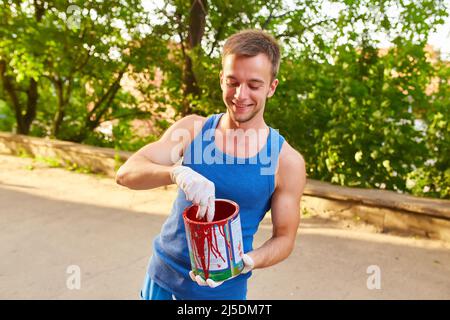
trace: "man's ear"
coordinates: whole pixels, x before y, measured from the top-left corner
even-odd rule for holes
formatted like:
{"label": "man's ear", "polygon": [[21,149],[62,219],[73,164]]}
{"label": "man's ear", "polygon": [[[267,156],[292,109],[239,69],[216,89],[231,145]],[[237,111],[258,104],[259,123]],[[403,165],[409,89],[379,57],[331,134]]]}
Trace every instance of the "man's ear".
{"label": "man's ear", "polygon": [[279,80],[278,79],[274,79],[271,84],[269,88],[269,91],[267,95],[268,98],[272,97],[274,94],[276,89],[279,82]]}
{"label": "man's ear", "polygon": [[223,71],[221,70],[219,74],[220,83],[222,86],[223,76]]}

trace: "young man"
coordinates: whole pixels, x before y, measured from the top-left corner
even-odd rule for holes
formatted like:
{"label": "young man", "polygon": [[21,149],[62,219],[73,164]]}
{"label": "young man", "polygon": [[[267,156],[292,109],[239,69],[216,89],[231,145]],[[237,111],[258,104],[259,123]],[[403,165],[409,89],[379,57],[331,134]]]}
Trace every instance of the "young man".
{"label": "young man", "polygon": [[[289,145],[277,131],[267,126],[264,120],[265,101],[274,94],[278,83],[277,74],[280,62],[280,48],[273,37],[259,30],[244,30],[228,38],[223,48],[220,80],[226,112],[206,118],[194,115],[184,117],[172,125],[159,140],[140,149],[119,169],[116,179],[118,184],[137,190],[154,188],[174,183],[178,184],[178,195],[173,205],[171,213],[154,242],[154,248],[141,294],[142,299],[246,299],[248,279],[252,269],[269,267],[287,258],[293,250],[299,223],[300,201],[306,179],[304,160],[300,154]],[[208,222],[214,218],[214,202],[216,198],[230,199],[239,204],[244,246],[243,260],[245,267],[240,275],[222,283],[196,276],[191,271],[188,248],[182,215],[183,210],[193,203],[199,205],[198,217],[207,216]],[[271,210],[274,235],[258,248],[253,250],[253,237],[267,210]]]}

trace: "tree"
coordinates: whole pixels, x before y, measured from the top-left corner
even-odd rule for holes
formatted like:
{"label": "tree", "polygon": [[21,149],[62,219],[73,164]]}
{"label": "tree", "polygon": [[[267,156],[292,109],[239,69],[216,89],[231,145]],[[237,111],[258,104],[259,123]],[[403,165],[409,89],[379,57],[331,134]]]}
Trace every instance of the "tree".
{"label": "tree", "polygon": [[[10,1],[0,9],[3,26],[2,30],[1,69],[3,88],[7,93],[16,112],[18,132],[27,134],[38,110],[38,84],[54,92],[55,106],[40,106],[43,113],[50,109],[54,113],[50,125],[50,136],[77,141],[82,141],[105,119],[118,112],[124,115],[121,109],[126,108],[130,117],[142,113],[133,102],[132,97],[121,89],[120,82],[126,72],[139,72],[159,63],[166,50],[166,42],[144,30],[149,23],[150,16],[143,9],[139,0],[113,1],[104,2],[90,1],[74,1],[69,5],[64,1],[26,1],[22,3]],[[122,105],[120,101],[127,101],[127,106]]]}
{"label": "tree", "polygon": [[13,111],[16,119],[17,127],[17,132],[21,134],[28,134],[32,123],[36,116],[38,99],[38,81],[43,69],[41,48],[33,42],[33,38],[36,33],[37,26],[41,23],[44,15],[44,9],[41,3],[34,1],[29,9],[32,14],[27,15],[22,12],[19,0],[16,2],[11,2],[1,6],[0,11],[1,18],[0,31],[0,77],[3,89]]}

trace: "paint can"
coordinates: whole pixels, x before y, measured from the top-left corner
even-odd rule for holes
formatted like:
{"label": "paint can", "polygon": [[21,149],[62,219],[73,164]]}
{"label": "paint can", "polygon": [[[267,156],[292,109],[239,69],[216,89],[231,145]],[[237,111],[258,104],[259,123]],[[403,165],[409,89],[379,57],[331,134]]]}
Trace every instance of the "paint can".
{"label": "paint can", "polygon": [[243,250],[243,245],[242,232],[238,204],[230,200],[224,199],[215,199],[215,215],[213,221],[209,222],[206,221],[206,216],[200,220],[196,218],[197,210],[200,208],[196,205],[191,205],[184,210],[183,215],[191,264],[191,268],[195,275],[199,275],[205,279],[209,278],[215,281],[221,281],[230,279],[240,274],[244,267],[242,258]]}

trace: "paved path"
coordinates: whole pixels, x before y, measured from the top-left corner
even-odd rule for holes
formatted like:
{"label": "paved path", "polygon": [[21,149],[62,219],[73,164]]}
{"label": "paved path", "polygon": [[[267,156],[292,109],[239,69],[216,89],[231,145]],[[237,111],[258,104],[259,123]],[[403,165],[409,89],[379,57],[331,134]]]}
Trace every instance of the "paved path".
{"label": "paved path", "polygon": [[[0,155],[0,299],[137,299],[151,250],[151,242],[166,218],[175,194],[173,187],[147,191],[131,191],[116,185],[111,178],[76,173],[50,167],[29,159]],[[302,218],[295,250],[288,259],[274,267],[255,271],[249,286],[248,299],[450,299],[450,243],[378,234],[369,226],[354,221],[336,221],[316,216]],[[367,268],[372,265],[379,266],[381,274],[381,289],[367,289]],[[81,274],[81,289],[69,290],[66,283],[69,276],[67,268],[72,265],[80,266]],[[270,220],[265,219],[255,238],[255,247],[261,244],[271,236]]]}

